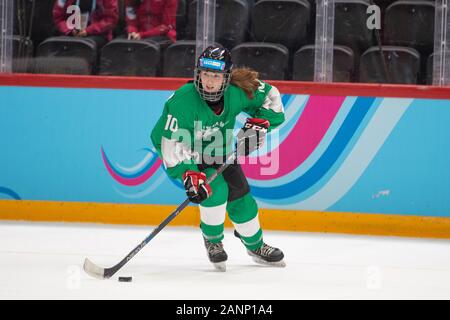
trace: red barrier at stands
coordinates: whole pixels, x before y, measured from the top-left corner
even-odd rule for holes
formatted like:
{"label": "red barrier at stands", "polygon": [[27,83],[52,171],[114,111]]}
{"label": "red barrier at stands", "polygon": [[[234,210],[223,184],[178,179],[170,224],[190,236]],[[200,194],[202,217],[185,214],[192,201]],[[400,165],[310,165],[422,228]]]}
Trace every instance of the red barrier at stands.
{"label": "red barrier at stands", "polygon": [[[188,81],[190,79],[184,78],[162,78],[126,77],[84,76],[62,75],[11,74],[0,74],[0,86],[21,86],[44,87],[83,88],[118,89],[141,90],[175,90]],[[423,98],[440,99],[450,99],[450,87],[425,86],[409,85],[375,84],[335,83],[326,84],[310,82],[284,81],[267,81],[271,84],[275,85],[282,93],[291,94],[327,95],[340,96],[361,96],[384,97]]]}

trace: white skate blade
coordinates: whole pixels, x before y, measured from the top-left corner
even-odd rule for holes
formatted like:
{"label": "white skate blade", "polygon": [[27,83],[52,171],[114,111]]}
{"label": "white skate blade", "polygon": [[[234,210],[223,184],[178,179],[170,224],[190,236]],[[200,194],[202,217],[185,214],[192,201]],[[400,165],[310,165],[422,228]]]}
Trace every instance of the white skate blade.
{"label": "white skate blade", "polygon": [[269,266],[278,267],[282,268],[286,267],[286,262],[285,264],[284,259],[276,262],[269,262],[262,259],[258,257],[252,256],[253,261],[259,264]]}
{"label": "white skate blade", "polygon": [[226,263],[224,262],[221,262],[217,263],[213,263],[214,268],[218,271],[222,272],[226,272]]}

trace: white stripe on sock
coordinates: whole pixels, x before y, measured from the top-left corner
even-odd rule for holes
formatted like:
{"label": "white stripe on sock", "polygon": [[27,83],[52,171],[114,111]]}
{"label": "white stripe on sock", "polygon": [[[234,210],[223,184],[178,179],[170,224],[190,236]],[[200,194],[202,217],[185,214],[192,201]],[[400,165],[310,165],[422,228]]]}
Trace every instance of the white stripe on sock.
{"label": "white stripe on sock", "polygon": [[249,221],[241,224],[232,222],[234,225],[236,230],[241,236],[248,237],[254,236],[260,229],[259,218],[257,213],[256,217]]}
{"label": "white stripe on sock", "polygon": [[200,217],[202,222],[207,225],[215,226],[223,224],[225,220],[226,208],[226,204],[228,203],[223,203],[225,204],[213,207],[206,207],[199,205],[200,213]]}

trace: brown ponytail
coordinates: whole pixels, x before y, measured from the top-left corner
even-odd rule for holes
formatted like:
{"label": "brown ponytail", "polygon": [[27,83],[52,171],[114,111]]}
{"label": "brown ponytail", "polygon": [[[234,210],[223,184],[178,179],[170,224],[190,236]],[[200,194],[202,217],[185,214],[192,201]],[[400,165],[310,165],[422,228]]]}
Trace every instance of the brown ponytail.
{"label": "brown ponytail", "polygon": [[255,91],[256,91],[260,84],[258,80],[259,74],[255,71],[249,68],[237,68],[232,71],[231,78],[231,84],[235,85],[242,89],[251,100]]}

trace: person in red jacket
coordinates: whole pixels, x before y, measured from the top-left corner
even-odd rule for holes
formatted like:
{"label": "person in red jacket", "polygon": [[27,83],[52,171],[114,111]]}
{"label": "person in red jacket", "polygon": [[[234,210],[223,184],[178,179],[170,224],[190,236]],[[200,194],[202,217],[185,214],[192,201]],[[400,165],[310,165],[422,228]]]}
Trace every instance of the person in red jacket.
{"label": "person in red jacket", "polygon": [[[60,34],[68,36],[85,37],[92,38],[96,43],[99,38],[104,38],[109,41],[113,38],[113,30],[117,24],[119,19],[118,8],[118,0],[56,0],[53,9],[53,18],[56,26]],[[74,13],[71,11],[67,12],[69,7],[74,5],[79,6],[81,14],[81,25],[79,30],[69,22],[74,19],[70,19]]]}
{"label": "person in red jacket", "polygon": [[176,17],[178,2],[178,0],[126,0],[126,17],[128,38],[137,40],[147,38],[160,42],[164,39],[168,39],[172,42],[176,42]]}

